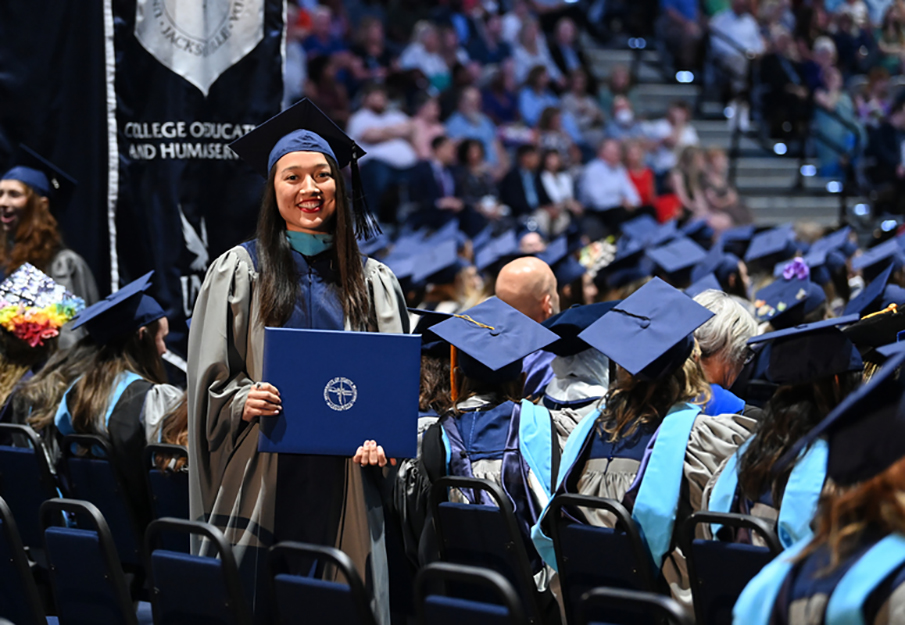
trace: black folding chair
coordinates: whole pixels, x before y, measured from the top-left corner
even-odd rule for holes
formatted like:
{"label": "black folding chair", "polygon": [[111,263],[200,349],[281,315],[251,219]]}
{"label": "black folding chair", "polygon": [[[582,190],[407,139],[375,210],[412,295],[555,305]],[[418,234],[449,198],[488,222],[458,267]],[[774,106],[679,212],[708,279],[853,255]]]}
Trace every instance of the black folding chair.
{"label": "black folding chair", "polygon": [[[471,625],[521,625],[527,622],[517,593],[508,580],[497,572],[482,568],[439,562],[427,565],[420,570],[415,579],[415,599],[417,624],[422,625],[460,625],[464,623]],[[451,582],[458,586],[479,586],[491,590],[497,599],[495,603],[490,603],[452,596],[448,590]],[[433,586],[447,587],[439,593],[428,590]]]}
{"label": "black folding chair", "polygon": [[[783,550],[771,523],[755,516],[709,512],[696,512],[683,523],[680,539],[680,544],[687,563],[693,596],[696,622],[711,625],[732,624],[732,609],[743,589],[756,574]],[[697,526],[704,523],[722,525],[727,531],[743,529],[758,534],[763,540],[765,547],[748,544],[717,540],[703,540],[695,538]]]}
{"label": "black folding chair", "polygon": [[44,612],[41,600],[17,526],[14,516],[4,500],[0,497],[0,581],[0,618],[7,619],[19,625],[46,625],[47,621]]}
{"label": "black folding chair", "polygon": [[[183,625],[189,623],[216,623],[220,625],[252,625],[252,616],[246,602],[233,552],[222,533],[216,528],[208,524],[181,519],[164,518],[151,522],[146,533],[146,563],[151,589],[151,600],[155,625]],[[214,556],[200,556],[158,548],[163,533],[174,532],[198,536],[210,542],[216,552]]]}
{"label": "black folding chair", "polygon": [[634,614],[634,620],[628,621],[633,623],[650,621],[675,625],[695,625],[689,614],[674,599],[659,594],[622,589],[606,588],[597,588],[583,594],[578,605],[576,625],[609,625],[610,622],[605,615],[617,610],[623,613]]}
{"label": "black folding chair", "polygon": [[[377,625],[371,606],[371,598],[358,574],[352,561],[344,552],[334,548],[294,542],[282,542],[270,548],[269,561],[277,625],[286,625],[304,622],[317,623],[321,625]],[[330,581],[312,574],[314,569],[324,572],[336,569],[347,583]],[[308,564],[300,568],[301,561]]]}
{"label": "black folding chair", "polygon": [[72,497],[93,503],[100,511],[109,527],[121,561],[125,565],[139,568],[143,566],[140,548],[143,533],[130,508],[114,462],[111,446],[104,438],[94,435],[79,434],[64,436],[62,443],[62,468],[66,475],[69,493]]}
{"label": "black folding chair", "polygon": [[[658,592],[658,572],[654,571],[650,554],[630,513],[622,504],[614,500],[575,494],[559,494],[551,502],[547,515],[555,550],[562,595],[567,616],[570,622],[576,622],[578,603],[585,592],[597,587],[604,587],[646,592]],[[571,521],[564,513],[564,508],[570,508],[573,514],[578,514],[577,508],[606,511],[616,517],[613,529]],[[608,623],[636,623],[619,610],[610,613]]]}
{"label": "black folding chair", "polygon": [[[135,611],[109,527],[99,509],[90,502],[67,499],[52,499],[41,505],[41,520],[44,531],[45,546],[54,598],[60,621],[69,625],[90,625],[100,623],[115,625],[134,625],[151,620],[145,606],[140,606],[142,618]],[[74,518],[77,527],[55,525],[62,522],[67,514],[72,515],[66,522],[71,524]]]}
{"label": "black folding chair", "polygon": [[41,549],[43,544],[39,512],[41,504],[46,500],[58,497],[55,480],[49,466],[43,445],[34,430],[27,425],[0,424],[0,469],[0,494],[6,501],[20,529],[23,544],[32,549]]}
{"label": "black folding chair", "polygon": [[[145,450],[145,461],[147,484],[153,519],[170,518],[189,519],[188,471],[183,469],[176,471],[166,468],[159,468],[156,461],[159,456],[174,461],[181,459],[187,460],[187,449],[181,445],[163,444],[149,444]],[[190,548],[188,536],[168,534],[162,537],[163,544],[167,549],[188,552]]]}

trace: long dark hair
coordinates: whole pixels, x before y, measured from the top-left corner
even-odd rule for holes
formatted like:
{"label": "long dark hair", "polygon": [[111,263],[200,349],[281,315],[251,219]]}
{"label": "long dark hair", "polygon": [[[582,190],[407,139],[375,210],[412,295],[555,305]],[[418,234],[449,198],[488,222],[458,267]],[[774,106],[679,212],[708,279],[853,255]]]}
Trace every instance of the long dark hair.
{"label": "long dark hair", "polygon": [[[270,173],[264,192],[259,216],[256,236],[258,256],[260,263],[261,297],[261,317],[266,326],[281,327],[289,320],[295,305],[301,296],[300,280],[286,235],[286,225],[277,206],[274,182],[276,171],[275,166]],[[353,331],[367,327],[369,318],[369,299],[365,283],[362,258],[357,244],[350,202],[343,176],[335,160],[330,155],[325,155],[336,185],[334,228],[334,245],[331,251],[332,259],[339,272],[339,285],[344,314]]]}
{"label": "long dark hair", "polygon": [[777,508],[781,498],[793,466],[774,476],[772,471],[774,465],[791,447],[824,418],[861,382],[861,372],[849,372],[835,376],[828,376],[811,383],[781,386],[775,393],[767,405],[757,430],[739,463],[739,486],[742,495],[752,501],[757,501],[766,492],[770,491]]}
{"label": "long dark hair", "polygon": [[440,357],[426,354],[421,355],[421,376],[419,400],[419,409],[424,412],[432,410],[441,416],[451,408],[450,386],[450,369],[449,358]]}
{"label": "long dark hair", "polygon": [[138,330],[124,337],[117,338],[99,348],[85,374],[78,380],[73,388],[71,410],[73,428],[76,432],[102,434],[106,431],[104,416],[109,406],[110,396],[114,383],[119,375],[126,371],[130,371],[139,375],[148,381],[158,384],[166,382],[166,375],[160,355],[157,350],[156,337],[160,323],[158,319],[144,327],[144,332]]}

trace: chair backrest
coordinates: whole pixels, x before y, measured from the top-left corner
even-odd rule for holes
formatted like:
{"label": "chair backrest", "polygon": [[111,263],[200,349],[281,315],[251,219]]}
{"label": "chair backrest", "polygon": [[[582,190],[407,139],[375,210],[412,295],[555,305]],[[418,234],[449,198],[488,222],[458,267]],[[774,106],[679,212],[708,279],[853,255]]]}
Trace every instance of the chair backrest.
{"label": "chair backrest", "polygon": [[[158,456],[174,460],[183,459],[187,460],[187,449],[181,445],[163,444],[148,444],[145,450],[145,462],[147,482],[153,519],[170,518],[189,519],[188,473],[184,470],[174,471],[167,468],[161,470],[155,462]],[[166,549],[189,552],[189,537],[168,533],[162,537],[162,544]]]}
{"label": "chair backrest", "polygon": [[[546,518],[550,519],[550,529],[555,551],[562,595],[567,616],[572,621],[576,620],[578,603],[584,593],[594,588],[603,586],[613,588],[649,592],[657,592],[657,579],[649,553],[641,538],[639,530],[627,509],[615,500],[575,494],[559,494],[552,500]],[[608,512],[615,517],[615,527],[609,528],[575,522],[564,515],[563,508],[583,508]],[[635,622],[616,610],[610,616],[612,623]]]}
{"label": "chair backrest", "polygon": [[[41,505],[41,522],[44,529],[45,548],[56,607],[61,622],[76,625],[103,623],[129,625],[137,625],[137,619],[110,530],[100,510],[90,502],[67,499],[52,499]],[[58,526],[65,514],[75,515],[76,526]],[[71,516],[67,524],[72,522]]]}
{"label": "chair backrest", "polygon": [[49,467],[42,443],[34,431],[26,425],[0,424],[0,495],[5,499],[15,518],[20,529],[22,542],[28,547],[39,548],[43,543],[40,527],[39,510],[42,503],[47,500],[58,496],[54,479]]}
{"label": "chair backrest", "polygon": [[[680,544],[687,563],[697,622],[718,625],[732,623],[732,608],[744,588],[753,577],[783,549],[770,523],[763,519],[749,515],[710,512],[696,512],[683,523],[680,538]],[[760,535],[766,546],[762,547],[749,544],[695,539],[695,529],[701,523],[718,524],[727,528],[746,529]]]}
{"label": "chair backrest", "polygon": [[586,593],[580,598],[575,625],[610,625],[607,615],[617,610],[623,613],[634,614],[634,619],[627,622],[656,622],[671,625],[694,625],[693,618],[673,599],[656,593],[610,588],[596,588]]}
{"label": "chair backrest", "polygon": [[[520,625],[527,622],[516,591],[505,577],[492,570],[442,562],[425,565],[418,573],[415,579],[415,600],[417,624],[422,625],[459,625],[463,623],[470,625]],[[449,591],[450,582],[454,582],[456,586],[478,586],[489,589],[497,599],[492,603],[452,596]],[[432,585],[446,587],[444,591],[437,593],[429,590]]]}
{"label": "chair backrest", "polygon": [[110,445],[105,439],[97,435],[77,434],[64,437],[61,446],[63,459],[62,466],[67,478],[69,494],[75,498],[93,503],[100,510],[110,529],[121,561],[127,565],[141,566],[142,562],[140,547],[142,533],[129,507],[118,475]]}
{"label": "chair backrest", "polygon": [[[511,502],[499,486],[487,480],[454,476],[444,476],[433,483],[430,496],[430,504],[437,537],[441,561],[494,570],[508,580],[516,590],[525,609],[529,622],[542,623],[542,610],[525,545],[517,526]],[[454,503],[447,501],[447,488],[487,492],[497,505]],[[487,594],[468,593],[470,597],[477,600],[487,599]]]}
{"label": "chair backrest", "polygon": [[[351,559],[343,552],[334,548],[294,542],[282,542],[270,548],[269,558],[274,608],[276,616],[275,624],[286,625],[303,622],[317,623],[321,625],[377,625],[370,603],[371,599]],[[345,579],[345,583],[330,581],[336,571]]]}
{"label": "chair backrest", "polygon": [[40,598],[18,530],[13,514],[4,500],[0,497],[0,581],[0,618],[7,619],[20,625],[46,625],[46,620]]}
{"label": "chair backrest", "polygon": [[[172,625],[188,623],[217,623],[221,625],[251,625],[252,618],[241,584],[238,569],[231,547],[218,529],[208,524],[181,519],[164,518],[151,522],[146,533],[145,552],[155,625]],[[211,556],[200,556],[159,548],[163,534],[170,532],[197,536],[209,542],[215,553]]]}

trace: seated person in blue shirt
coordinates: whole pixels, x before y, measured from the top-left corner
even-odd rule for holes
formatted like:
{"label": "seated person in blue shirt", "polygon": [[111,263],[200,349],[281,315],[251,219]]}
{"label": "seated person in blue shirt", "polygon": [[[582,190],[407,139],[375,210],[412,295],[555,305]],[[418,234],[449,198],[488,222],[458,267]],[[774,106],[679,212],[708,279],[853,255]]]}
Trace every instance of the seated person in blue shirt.
{"label": "seated person in blue shirt", "polygon": [[767,565],[746,587],[733,608],[733,624],[766,625],[773,622],[794,625],[820,625],[838,623],[866,623],[876,625],[901,624],[905,606],[905,506],[901,497],[905,487],[905,413],[902,409],[903,382],[899,371],[905,357],[900,353],[887,363],[869,383],[852,395],[784,455],[776,465],[783,471],[804,451],[820,443],[827,447],[826,473],[836,487],[821,498],[813,538],[799,542]]}
{"label": "seated person in blue shirt", "polygon": [[[656,569],[661,569],[676,599],[690,602],[689,584],[682,553],[674,548],[674,529],[699,506],[704,487],[720,465],[748,436],[754,421],[741,415],[703,416],[701,407],[709,398],[710,391],[697,360],[692,357],[696,347],[692,332],[714,314],[656,277],[589,326],[579,337],[612,359],[619,367],[599,410],[582,420],[568,439],[560,464],[556,493],[575,493],[613,499],[626,506],[639,526]],[[532,530],[532,537],[542,557],[553,567],[556,561],[544,516]],[[607,527],[614,526],[611,514],[569,509],[569,514],[580,522]]]}
{"label": "seated person in blue shirt", "polygon": [[[858,350],[836,324],[857,321],[857,315],[810,324],[755,337],[752,341],[768,343],[764,352],[768,357],[767,377],[780,386],[764,409],[763,416],[755,432],[721,470],[705,491],[703,508],[718,512],[736,512],[758,516],[777,522],[780,541],[786,548],[811,534],[810,524],[817,508],[818,499],[826,488],[826,449],[822,442],[809,448],[808,453],[780,470],[776,462],[803,438],[859,385],[863,364]],[[733,537],[740,542],[751,542],[751,537],[746,533]]]}

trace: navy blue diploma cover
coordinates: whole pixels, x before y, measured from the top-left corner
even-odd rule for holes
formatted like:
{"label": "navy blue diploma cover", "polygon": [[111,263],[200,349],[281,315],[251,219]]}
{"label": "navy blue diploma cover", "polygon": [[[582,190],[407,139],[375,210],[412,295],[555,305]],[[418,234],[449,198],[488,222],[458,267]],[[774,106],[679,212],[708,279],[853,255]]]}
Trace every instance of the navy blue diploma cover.
{"label": "navy blue diploma cover", "polygon": [[265,328],[263,380],[276,386],[281,395],[283,411],[279,416],[261,418],[258,451],[352,457],[364,440],[374,440],[383,447],[388,458],[411,458],[416,456],[418,407],[420,376],[420,335],[410,335],[276,328]]}

